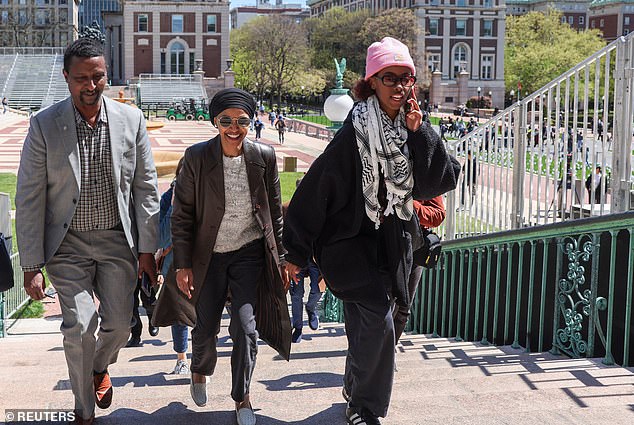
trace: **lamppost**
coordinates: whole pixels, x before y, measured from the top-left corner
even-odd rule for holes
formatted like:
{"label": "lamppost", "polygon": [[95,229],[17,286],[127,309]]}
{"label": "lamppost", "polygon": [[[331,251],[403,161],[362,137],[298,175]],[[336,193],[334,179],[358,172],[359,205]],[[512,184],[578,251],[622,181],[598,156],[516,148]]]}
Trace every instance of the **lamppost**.
{"label": "lamppost", "polygon": [[342,125],[350,110],[352,109],[354,101],[348,94],[349,89],[343,89],[343,77],[346,66],[346,59],[342,58],[341,63],[334,59],[337,69],[336,88],[330,90],[330,96],[327,97],[324,106],[324,112],[326,116],[332,123],[331,129],[339,129]]}
{"label": "lamppost", "polygon": [[481,90],[482,90],[480,86],[478,86],[477,89],[477,97],[478,95],[477,104],[477,118],[479,121],[479,111],[481,104]]}
{"label": "lamppost", "polygon": [[300,98],[301,105],[301,109],[304,109],[304,103],[305,105],[304,96],[304,92],[305,86],[302,85],[300,88],[301,89]]}
{"label": "lamppost", "polygon": [[512,88],[509,93],[511,100],[511,104],[515,103],[514,102],[515,91]]}

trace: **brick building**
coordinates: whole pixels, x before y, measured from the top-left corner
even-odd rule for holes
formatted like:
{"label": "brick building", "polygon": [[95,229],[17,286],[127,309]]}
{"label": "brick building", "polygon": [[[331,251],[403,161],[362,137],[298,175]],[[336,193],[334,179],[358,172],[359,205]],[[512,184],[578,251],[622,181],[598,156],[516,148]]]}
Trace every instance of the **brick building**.
{"label": "brick building", "polygon": [[189,74],[195,70],[198,62],[202,59],[202,69],[207,77],[219,77],[224,69],[224,65],[229,57],[229,2],[214,0],[190,1],[125,0],[123,7],[123,21],[124,79],[128,80],[142,73],[165,74]]}
{"label": "brick building", "polygon": [[78,7],[81,0],[0,0],[0,46],[5,47],[64,47],[78,35]]}
{"label": "brick building", "polygon": [[276,14],[293,18],[298,24],[310,16],[310,9],[306,7],[302,7],[301,4],[289,4],[283,3],[279,0],[274,4],[269,3],[268,0],[258,0],[257,6],[241,6],[230,9],[230,24],[231,29],[238,29],[245,23],[259,16],[264,16]]}
{"label": "brick building", "polygon": [[422,34],[418,39],[414,59],[417,66],[427,66],[426,70],[419,70],[419,74],[428,71],[431,75],[429,90],[425,95],[429,102],[445,107],[452,107],[466,102],[469,98],[477,95],[491,97],[494,106],[502,107],[504,103],[504,37],[505,33],[506,7],[504,0],[309,0],[307,4],[311,9],[311,16],[319,16],[332,7],[340,6],[350,11],[361,9],[370,9],[374,15],[390,8],[412,8],[417,17]]}
{"label": "brick building", "polygon": [[507,15],[522,15],[532,11],[547,12],[549,8],[554,8],[562,13],[562,22],[567,23],[573,28],[580,30],[585,30],[588,26],[588,9],[591,1],[586,0],[569,0],[553,2],[546,0],[506,0],[507,10]]}
{"label": "brick building", "polygon": [[605,39],[611,41],[622,35],[626,35],[634,30],[634,0],[595,0],[590,3],[588,14],[588,22],[589,28],[598,29],[602,32]]}

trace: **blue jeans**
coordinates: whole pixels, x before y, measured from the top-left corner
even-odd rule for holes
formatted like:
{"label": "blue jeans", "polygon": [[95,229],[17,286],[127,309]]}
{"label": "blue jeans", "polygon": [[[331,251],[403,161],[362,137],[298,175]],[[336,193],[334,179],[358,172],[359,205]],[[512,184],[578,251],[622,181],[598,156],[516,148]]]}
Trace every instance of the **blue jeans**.
{"label": "blue jeans", "polygon": [[177,353],[186,353],[188,346],[188,330],[186,325],[180,325],[176,324],[171,326],[171,330],[173,341],[173,350]]}
{"label": "blue jeans", "polygon": [[292,305],[292,321],[293,327],[301,330],[303,326],[303,313],[302,309],[303,305],[304,289],[304,278],[309,275],[310,281],[310,291],[306,305],[307,312],[315,312],[321,293],[319,289],[319,270],[315,263],[310,261],[307,267],[301,270],[301,271],[298,275],[298,283],[296,284],[292,283],[290,288]]}

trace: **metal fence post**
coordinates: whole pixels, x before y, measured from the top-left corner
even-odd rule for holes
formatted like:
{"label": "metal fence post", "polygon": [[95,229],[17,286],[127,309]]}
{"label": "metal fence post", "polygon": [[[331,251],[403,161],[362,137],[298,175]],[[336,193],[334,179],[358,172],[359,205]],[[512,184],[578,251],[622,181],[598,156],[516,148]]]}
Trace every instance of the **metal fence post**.
{"label": "metal fence post", "polygon": [[514,123],[513,127],[514,137],[512,136],[514,157],[513,170],[513,190],[511,219],[511,229],[518,229],[524,226],[524,185],[526,169],[527,128],[526,105],[525,101],[520,101],[517,106],[514,112]]}
{"label": "metal fence post", "polygon": [[[447,193],[446,200],[446,211],[449,211],[450,213],[446,215],[445,230],[445,239],[450,240],[455,239],[456,229],[456,197],[458,193],[458,187],[456,189]],[[457,144],[448,144],[447,146],[450,154],[455,157],[457,157]]]}
{"label": "metal fence post", "polygon": [[[7,242],[7,248],[10,254],[12,250],[12,230],[10,212],[11,207],[10,196],[5,193],[0,193],[0,232],[4,234]],[[0,292],[0,338],[5,337],[6,316],[5,318],[6,308],[5,304],[6,300],[6,295],[4,292]]]}
{"label": "metal fence post", "polygon": [[614,96],[614,112],[612,166],[612,191],[611,212],[615,213],[628,211],[630,207],[631,174],[632,170],[631,155],[632,126],[633,112],[632,103],[634,99],[632,86],[634,73],[632,66],[633,45],[632,37],[622,38],[616,49],[615,85]]}

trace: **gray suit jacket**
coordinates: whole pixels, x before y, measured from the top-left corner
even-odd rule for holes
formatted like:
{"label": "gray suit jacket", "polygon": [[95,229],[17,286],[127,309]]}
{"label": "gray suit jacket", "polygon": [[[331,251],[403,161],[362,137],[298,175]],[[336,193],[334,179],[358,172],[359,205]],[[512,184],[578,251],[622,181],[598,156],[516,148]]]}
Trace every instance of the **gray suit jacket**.
{"label": "gray suit jacket", "polygon": [[[23,147],[18,175],[16,199],[16,227],[21,266],[30,266],[47,263],[56,252],[68,231],[79,198],[81,177],[79,149],[72,102],[70,97],[39,112],[31,118],[29,130]],[[109,125],[113,167],[113,175],[121,221],[130,248],[135,256],[139,253],[154,253],[158,247],[158,224],[159,204],[157,177],[143,115],[140,110],[111,100],[104,96]]]}

